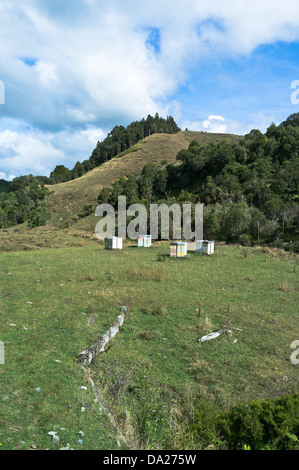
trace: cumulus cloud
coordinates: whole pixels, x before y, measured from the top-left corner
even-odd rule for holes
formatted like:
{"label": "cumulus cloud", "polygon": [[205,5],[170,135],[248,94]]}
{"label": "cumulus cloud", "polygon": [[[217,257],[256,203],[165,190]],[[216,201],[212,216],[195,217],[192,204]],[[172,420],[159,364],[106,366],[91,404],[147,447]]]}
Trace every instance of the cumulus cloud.
{"label": "cumulus cloud", "polygon": [[[252,0],[246,3],[235,0],[179,0],[175,2],[168,0],[136,0],[103,2],[98,0],[29,0],[21,3],[17,0],[2,0],[0,6],[0,79],[5,85],[5,106],[0,106],[0,118],[14,124],[1,131],[0,167],[3,172],[41,172],[48,175],[55,164],[67,162],[72,167],[74,162],[88,157],[93,143],[102,138],[116,124],[125,124],[158,111],[161,115],[173,114],[175,118],[181,118],[180,104],[175,94],[183,86],[187,84],[202,58],[236,57],[250,54],[258,46],[275,42],[299,40],[299,9],[297,0]],[[214,132],[227,132],[234,125],[213,114],[218,112],[210,109],[211,116],[201,122],[202,129]],[[14,154],[6,155],[3,148],[13,150]]]}
{"label": "cumulus cloud", "polygon": [[225,118],[221,116],[218,116],[210,115],[207,120],[203,121],[203,127],[206,131],[211,132],[221,133],[225,133],[227,128],[225,122]]}
{"label": "cumulus cloud", "polygon": [[[184,121],[182,124],[182,128],[192,131],[198,131],[216,133],[220,133],[240,135],[246,135],[253,129],[258,129],[262,132],[266,132],[267,128],[277,119],[277,115],[273,113],[266,114],[261,112],[252,115],[250,122],[245,123],[240,121],[229,119],[219,115],[210,115],[206,120]],[[279,118],[281,123],[285,117],[282,114]]]}
{"label": "cumulus cloud", "polygon": [[101,140],[106,136],[101,129],[90,129],[80,130],[75,133],[69,130],[53,133],[50,132],[46,133],[32,128],[24,130],[21,126],[14,131],[7,130],[0,133],[0,166],[6,173],[11,172],[19,173],[20,167],[22,170],[22,174],[49,175],[57,164],[63,164],[71,169],[75,162],[89,158],[98,140]]}
{"label": "cumulus cloud", "polygon": [[1,172],[0,173],[0,179],[2,179],[7,181],[11,181],[17,176],[13,175],[9,175],[5,173]]}

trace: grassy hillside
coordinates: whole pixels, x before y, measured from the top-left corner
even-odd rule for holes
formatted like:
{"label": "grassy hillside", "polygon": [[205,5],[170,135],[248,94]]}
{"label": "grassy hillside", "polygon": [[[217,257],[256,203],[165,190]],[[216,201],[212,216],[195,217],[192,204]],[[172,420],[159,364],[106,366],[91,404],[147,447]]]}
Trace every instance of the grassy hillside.
{"label": "grassy hillside", "polygon": [[[0,366],[0,441],[2,449],[59,449],[67,444],[76,449],[118,449],[117,439],[123,448],[176,449],[199,448],[201,442],[189,442],[185,426],[188,413],[194,413],[194,401],[199,395],[222,409],[245,400],[277,396],[298,391],[298,370],[290,359],[298,325],[298,281],[294,266],[295,255],[268,249],[251,249],[245,258],[242,248],[218,246],[214,256],[208,257],[190,254],[187,259],[166,258],[164,262],[158,262],[159,255],[170,253],[168,244],[158,243],[148,250],[128,246],[121,252],[108,252],[99,244],[84,247],[66,247],[56,250],[44,248],[38,252],[1,253],[0,282],[1,339],[5,344],[5,364]],[[75,362],[76,356],[103,334],[115,320],[125,302],[130,306],[124,325],[110,347],[90,369],[90,373],[112,415],[113,421],[104,413],[79,364]],[[219,329],[227,323],[242,330],[199,345],[198,338]],[[57,431],[61,442],[52,444],[49,431]],[[83,444],[77,443],[80,431],[84,433]]]}
{"label": "grassy hillside", "polygon": [[78,179],[48,187],[54,194],[47,199],[47,206],[52,215],[52,220],[49,224],[57,224],[61,218],[64,221],[79,213],[85,204],[94,203],[96,200],[103,186],[110,186],[116,180],[124,176],[128,176],[134,173],[140,172],[146,163],[151,162],[161,163],[162,162],[175,162],[178,152],[183,149],[187,149],[191,141],[195,140],[205,145],[211,142],[217,143],[226,138],[239,141],[242,137],[228,134],[218,134],[199,132],[186,131],[175,134],[155,134],[142,140],[129,150],[96,168]]}

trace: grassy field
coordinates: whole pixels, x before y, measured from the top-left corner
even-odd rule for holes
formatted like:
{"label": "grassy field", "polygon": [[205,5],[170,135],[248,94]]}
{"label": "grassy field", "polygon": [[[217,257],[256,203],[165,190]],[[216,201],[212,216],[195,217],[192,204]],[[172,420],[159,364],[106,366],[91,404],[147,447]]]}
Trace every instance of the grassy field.
{"label": "grassy field", "polygon": [[[5,345],[5,364],[0,365],[0,449],[59,449],[67,444],[76,449],[133,449],[188,448],[182,433],[186,403],[192,405],[195,397],[201,396],[223,409],[245,400],[278,396],[298,391],[298,367],[291,363],[291,342],[299,339],[298,322],[298,279],[295,266],[295,255],[266,248],[246,249],[234,246],[218,246],[213,256],[208,257],[190,253],[186,259],[166,258],[159,262],[159,255],[169,253],[168,243],[158,243],[149,249],[141,249],[128,245],[120,252],[105,251],[102,244],[89,237],[75,247],[76,238],[72,232],[61,248],[53,249],[42,243],[38,250],[1,252],[0,277],[0,339]],[[125,322],[116,338],[89,371],[111,414],[107,417],[75,357],[84,349],[92,345],[116,320],[122,305],[128,303],[129,309]],[[202,344],[197,341],[204,335],[221,329],[224,324],[241,329]],[[50,431],[56,431],[60,439],[58,443],[51,443]]]}

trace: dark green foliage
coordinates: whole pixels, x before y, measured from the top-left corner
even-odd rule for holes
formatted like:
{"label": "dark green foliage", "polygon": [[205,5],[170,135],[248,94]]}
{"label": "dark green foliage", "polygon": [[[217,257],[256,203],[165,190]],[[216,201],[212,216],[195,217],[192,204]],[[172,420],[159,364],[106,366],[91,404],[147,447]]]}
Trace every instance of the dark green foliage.
{"label": "dark green foliage", "polygon": [[21,224],[28,220],[28,224],[30,227],[44,225],[49,216],[46,210],[44,203],[45,198],[50,194],[49,190],[45,187],[43,183],[39,182],[39,178],[32,175],[28,175],[13,179],[9,187],[9,192],[5,193],[0,193],[0,228],[8,227],[14,225]]}
{"label": "dark green foliage", "polygon": [[195,403],[195,414],[193,423],[190,427],[190,431],[201,448],[206,448],[211,445],[217,448],[221,448],[233,450],[242,450],[246,449],[257,450],[294,450],[299,448],[299,394],[287,395],[280,398],[273,398],[262,400],[257,400],[247,403],[243,403],[232,408],[227,411],[217,410],[215,406],[202,398]]}
{"label": "dark green foliage", "polygon": [[98,197],[98,202],[101,203],[107,203],[108,200],[109,192],[108,188],[104,187]]}
{"label": "dark green foliage", "polygon": [[299,394],[294,395],[287,395],[279,399],[256,400],[247,404],[242,404],[225,413],[222,413],[217,422],[218,430],[230,449],[243,449],[246,444],[253,450],[271,449],[286,450],[293,450],[299,447]]}
{"label": "dark green foliage", "polygon": [[68,169],[63,165],[58,165],[52,173],[51,171],[50,178],[51,184],[55,184],[65,182],[70,180],[71,178],[71,173],[69,169]]}
{"label": "dark green foliage", "polygon": [[82,211],[79,215],[80,218],[84,218],[89,216],[90,215],[94,213],[95,209],[95,205],[93,204],[85,204]]}
{"label": "dark green foliage", "polygon": [[272,243],[282,239],[290,247],[297,246],[293,242],[298,236],[297,230],[299,219],[298,191],[299,187],[299,114],[294,114],[279,126],[271,125],[265,135],[258,130],[253,130],[237,143],[225,139],[218,144],[212,143],[205,147],[201,146],[197,141],[192,141],[188,148],[180,151],[177,156],[179,164],[160,167],[152,163],[146,165],[140,175],[131,176],[127,181],[123,178],[115,183],[107,201],[116,206],[118,195],[127,195],[127,203],[140,202],[147,204],[161,202],[173,203],[200,202],[205,205],[204,234],[205,238],[250,244],[256,242]]}
{"label": "dark green foliage", "polygon": [[32,227],[41,226],[45,225],[46,221],[50,218],[50,215],[46,209],[45,205],[41,204],[37,204],[29,213],[28,218],[28,226]]}
{"label": "dark green foliage", "polygon": [[8,192],[10,184],[11,183],[2,179],[0,179],[0,193],[3,192]]}
{"label": "dark green foliage", "polygon": [[[125,195],[127,198],[127,203],[128,205],[139,202],[145,203],[145,205],[164,196],[167,183],[167,170],[162,168],[157,163],[149,162],[143,169],[141,175],[132,175],[127,178],[123,177],[116,181],[108,197],[108,202],[114,206],[116,206],[120,195]],[[99,201],[102,197],[102,191],[99,196]]]}
{"label": "dark green foliage", "polygon": [[194,404],[195,411],[194,422],[191,426],[190,432],[195,436],[197,441],[199,441],[202,448],[205,448],[210,445],[215,443],[217,440],[217,431],[216,426],[219,413],[214,405],[205,399],[199,398]]}

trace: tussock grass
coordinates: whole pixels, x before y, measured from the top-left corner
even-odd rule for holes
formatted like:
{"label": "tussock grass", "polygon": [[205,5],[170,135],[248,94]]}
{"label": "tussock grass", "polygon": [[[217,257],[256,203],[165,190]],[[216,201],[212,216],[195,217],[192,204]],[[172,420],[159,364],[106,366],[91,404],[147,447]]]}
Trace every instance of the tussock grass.
{"label": "tussock grass", "polygon": [[289,292],[291,288],[290,287],[288,283],[284,282],[279,285],[279,290],[282,292]]}
{"label": "tussock grass", "polygon": [[160,269],[154,266],[154,267],[150,269],[146,267],[138,266],[133,266],[128,270],[127,275],[127,279],[130,280],[134,281],[139,280],[161,282],[167,281],[168,277],[167,273],[165,269]]}
{"label": "tussock grass", "polygon": [[162,305],[158,305],[153,308],[152,313],[155,316],[162,316],[167,315],[168,312],[167,311],[166,307]]}
{"label": "tussock grass", "polygon": [[203,321],[199,324],[201,330],[204,334],[211,333],[213,330],[213,326],[212,322],[210,318],[206,316]]}

